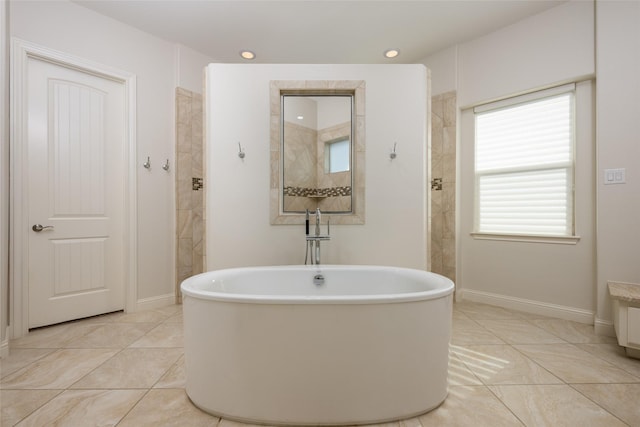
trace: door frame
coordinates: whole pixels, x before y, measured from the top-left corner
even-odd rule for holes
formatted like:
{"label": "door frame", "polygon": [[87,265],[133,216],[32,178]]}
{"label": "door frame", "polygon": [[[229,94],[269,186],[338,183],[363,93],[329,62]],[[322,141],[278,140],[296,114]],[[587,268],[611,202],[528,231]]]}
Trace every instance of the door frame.
{"label": "door frame", "polygon": [[125,140],[124,144],[125,182],[123,206],[124,210],[124,275],[125,297],[124,306],[125,312],[135,311],[137,296],[137,248],[136,139],[136,75],[16,38],[12,38],[11,49],[11,67],[10,100],[11,109],[10,128],[10,250],[9,258],[10,272],[10,331],[12,339],[27,335],[29,320],[28,275],[28,239],[30,230],[27,221],[29,195],[27,182],[29,169],[27,151],[27,64],[30,59],[42,60],[57,65],[111,80],[122,85],[125,92]]}

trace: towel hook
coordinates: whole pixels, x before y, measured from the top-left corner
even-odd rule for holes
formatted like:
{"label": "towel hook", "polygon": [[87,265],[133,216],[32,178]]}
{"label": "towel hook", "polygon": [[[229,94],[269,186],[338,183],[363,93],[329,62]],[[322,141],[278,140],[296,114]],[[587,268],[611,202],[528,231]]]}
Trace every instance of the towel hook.
{"label": "towel hook", "polygon": [[389,156],[392,160],[396,158],[397,157],[396,150],[397,142],[394,142],[393,150],[392,151]]}
{"label": "towel hook", "polygon": [[166,163],[162,166],[162,169],[166,171],[169,171],[170,167],[169,163],[169,159],[166,159]]}
{"label": "towel hook", "polygon": [[245,157],[245,153],[242,149],[240,142],[238,142],[239,152],[238,151],[238,156],[240,159],[244,159]]}
{"label": "towel hook", "polygon": [[150,161],[150,157],[148,156],[146,161],[143,165],[146,169],[150,169],[151,166]]}

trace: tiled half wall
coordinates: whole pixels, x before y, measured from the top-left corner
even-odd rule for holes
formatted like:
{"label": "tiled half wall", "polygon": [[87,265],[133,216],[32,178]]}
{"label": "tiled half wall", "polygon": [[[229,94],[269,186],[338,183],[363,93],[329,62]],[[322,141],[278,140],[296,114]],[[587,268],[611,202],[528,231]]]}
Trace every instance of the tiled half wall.
{"label": "tiled half wall", "polygon": [[448,92],[432,97],[431,102],[432,107],[431,126],[432,131],[431,150],[431,236],[430,243],[431,271],[446,276],[455,282],[456,257],[455,252],[456,231],[455,220],[456,140],[456,92]]}
{"label": "tiled half wall", "polygon": [[205,247],[204,196],[203,186],[204,178],[203,155],[203,102],[202,95],[177,87],[176,92],[176,178],[177,258],[176,297],[181,302],[180,284],[185,278],[203,272]]}

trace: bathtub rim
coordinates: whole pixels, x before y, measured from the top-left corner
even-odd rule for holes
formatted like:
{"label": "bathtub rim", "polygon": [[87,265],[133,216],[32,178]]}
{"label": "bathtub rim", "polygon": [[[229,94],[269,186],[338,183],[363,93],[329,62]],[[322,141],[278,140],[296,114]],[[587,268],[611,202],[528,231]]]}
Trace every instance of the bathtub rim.
{"label": "bathtub rim", "polygon": [[[345,265],[334,264],[330,265],[287,265],[238,267],[213,270],[192,276],[182,281],[180,287],[183,297],[190,297],[205,300],[253,304],[374,304],[399,303],[437,299],[451,295],[454,291],[455,285],[449,278],[429,271],[404,267],[369,265]],[[195,289],[193,285],[206,277],[220,273],[233,273],[243,271],[255,272],[262,270],[282,270],[309,271],[309,273],[321,273],[325,270],[346,270],[355,271],[360,270],[371,271],[390,271],[395,273],[416,276],[423,276],[427,280],[435,280],[439,282],[438,286],[434,289],[412,292],[376,294],[367,294],[307,295],[299,294],[293,295],[244,294]]]}

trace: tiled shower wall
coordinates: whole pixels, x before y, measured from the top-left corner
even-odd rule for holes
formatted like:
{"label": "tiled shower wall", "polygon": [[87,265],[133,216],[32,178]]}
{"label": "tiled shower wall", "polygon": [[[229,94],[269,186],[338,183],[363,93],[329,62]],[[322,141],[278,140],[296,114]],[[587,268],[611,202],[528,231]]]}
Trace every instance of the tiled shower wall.
{"label": "tiled shower wall", "polygon": [[177,300],[181,302],[181,295],[179,289],[180,283],[187,277],[203,272],[205,249],[204,197],[203,184],[204,173],[203,162],[203,104],[202,95],[180,88],[176,88],[176,128],[177,136],[176,169],[175,174],[176,178],[177,258],[177,275],[176,292]]}
{"label": "tiled shower wall", "polygon": [[455,253],[455,198],[456,162],[456,92],[452,91],[432,97],[431,103],[432,107],[431,125],[432,130],[431,151],[431,248],[431,271],[446,276],[455,282],[455,264],[456,260]]}
{"label": "tiled shower wall", "polygon": [[285,144],[284,157],[284,210],[302,212],[307,209],[312,212],[319,208],[323,211],[351,211],[351,172],[325,173],[325,146],[327,142],[336,140],[340,138],[349,138],[352,123],[348,122],[323,129],[317,131],[303,126],[285,121],[284,126]]}

